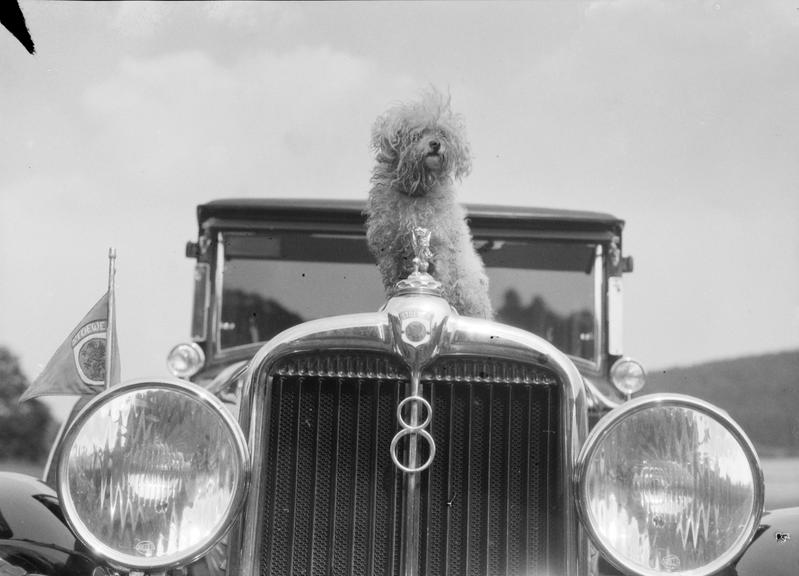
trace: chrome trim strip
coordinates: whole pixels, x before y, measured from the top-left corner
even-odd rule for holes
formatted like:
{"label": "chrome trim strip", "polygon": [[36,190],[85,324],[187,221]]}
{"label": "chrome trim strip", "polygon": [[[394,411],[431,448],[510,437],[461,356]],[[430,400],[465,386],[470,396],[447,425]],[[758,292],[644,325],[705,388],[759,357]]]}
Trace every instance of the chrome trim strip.
{"label": "chrome trim strip", "polygon": [[215,395],[225,391],[228,386],[234,381],[240,378],[245,372],[247,367],[248,361],[242,360],[229,365],[219,372],[205,387],[210,392]]}
{"label": "chrome trim strip", "polygon": [[606,311],[604,307],[605,298],[603,292],[605,288],[605,272],[604,249],[601,243],[596,245],[596,250],[594,270],[594,327],[595,341],[594,356],[592,364],[600,373],[604,369],[605,349],[605,339]]}
{"label": "chrome trim strip", "polygon": [[[561,553],[565,573],[584,575],[588,571],[587,539],[578,521],[572,482],[572,471],[587,433],[587,399],[581,375],[569,359],[546,340],[523,330],[494,322],[441,313],[439,298],[421,297],[396,297],[387,304],[384,312],[357,314],[314,320],[291,328],[275,337],[260,349],[248,366],[242,395],[241,426],[248,439],[252,455],[261,454],[265,431],[269,429],[270,396],[264,389],[272,385],[266,378],[275,363],[288,354],[326,350],[377,352],[403,359],[412,374],[442,356],[482,355],[543,365],[556,372],[563,386],[561,408],[560,485],[555,491],[564,497],[563,521],[566,541]],[[252,464],[252,486],[242,515],[237,541],[231,543],[229,561],[233,562],[241,549],[241,565],[235,565],[236,573],[252,574],[260,571],[258,552],[262,538],[259,518],[264,506],[263,479],[265,474],[263,458],[254,458]],[[429,345],[414,348],[401,341],[401,313],[430,312],[433,337]]]}
{"label": "chrome trim strip", "polygon": [[[215,396],[201,387],[189,382],[176,379],[136,379],[115,386],[99,394],[84,407],[70,425],[65,434],[57,469],[57,493],[69,527],[93,553],[105,559],[113,566],[136,570],[161,571],[187,565],[201,558],[227,534],[245,503],[250,483],[250,454],[243,434],[236,420]],[[64,484],[67,480],[70,447],[85,422],[100,406],[122,394],[145,389],[162,389],[176,391],[207,406],[219,415],[231,434],[240,468],[240,473],[233,497],[225,518],[211,535],[198,544],[188,549],[182,556],[166,561],[121,554],[104,544],[90,532],[82,530],[82,524],[75,520],[78,516],[70,499],[66,497]]]}
{"label": "chrome trim strip", "polygon": [[[420,471],[404,473],[404,504],[405,514],[402,531],[401,542],[401,556],[400,573],[404,576],[416,576],[419,571],[419,556],[420,534],[419,528],[420,520],[420,501],[421,495],[418,485],[420,481]],[[420,389],[420,373],[417,368],[411,371],[411,378],[408,384],[408,398],[419,397]],[[416,467],[417,461],[417,439],[412,434],[409,439],[409,467]],[[419,432],[423,431],[418,423],[418,409],[415,404],[411,409],[411,426],[415,427],[419,426]],[[396,414],[400,420],[402,403],[400,403]],[[432,417],[432,408],[429,408],[428,416]],[[434,442],[432,450],[434,455]]]}
{"label": "chrome trim strip", "polygon": [[586,502],[586,473],[587,465],[606,433],[627,417],[640,411],[656,407],[671,406],[689,408],[708,416],[724,427],[738,441],[748,460],[752,470],[755,484],[752,511],[746,528],[743,533],[747,536],[738,539],[728,552],[709,564],[704,570],[690,570],[691,576],[703,576],[713,574],[731,563],[751,542],[759,526],[765,503],[764,475],[757,453],[751,441],[740,426],[721,409],[707,402],[694,397],[680,394],[659,393],[646,395],[624,403],[603,417],[592,430],[579,455],[574,472],[574,490],[580,522],[587,532],[593,545],[609,560],[623,572],[641,574],[645,576],[658,576],[662,572],[650,571],[641,572],[641,568],[628,565],[625,561],[615,556],[605,544],[601,541],[589,519]]}
{"label": "chrome trim strip", "polygon": [[585,377],[583,381],[588,391],[590,397],[589,399],[589,403],[600,404],[601,406],[610,410],[616,408],[622,404],[614,400],[605,395],[591,380],[592,379]]}
{"label": "chrome trim strip", "polygon": [[211,320],[211,331],[213,342],[214,356],[218,358],[222,350],[221,343],[221,322],[222,300],[224,288],[223,282],[224,278],[225,248],[223,232],[218,232],[216,246],[216,264],[214,284],[214,293],[210,312]]}
{"label": "chrome trim strip", "polygon": [[[192,340],[205,342],[208,338],[208,323],[210,308],[210,291],[211,287],[210,266],[207,262],[198,262],[195,266],[194,278],[195,280],[195,292],[193,301],[191,335]],[[202,303],[197,302],[197,291],[198,275],[200,275],[203,282],[203,286],[202,291],[203,299]],[[197,327],[197,319],[202,325]],[[204,235],[200,238],[207,240]],[[201,313],[198,311],[201,307]]]}

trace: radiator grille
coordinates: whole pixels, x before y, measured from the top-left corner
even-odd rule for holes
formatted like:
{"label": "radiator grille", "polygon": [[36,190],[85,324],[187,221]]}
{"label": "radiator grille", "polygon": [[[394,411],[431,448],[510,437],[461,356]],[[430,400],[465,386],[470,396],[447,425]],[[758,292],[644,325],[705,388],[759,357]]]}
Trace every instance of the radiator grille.
{"label": "radiator grille", "polygon": [[[388,449],[397,430],[396,406],[407,394],[408,377],[403,368],[388,359],[363,355],[331,355],[325,358],[293,357],[274,372],[268,404],[270,421],[265,449],[265,499],[261,574],[301,576],[399,575],[403,476],[392,463]],[[549,548],[559,524],[552,514],[556,483],[559,387],[553,374],[539,367],[478,359],[441,360],[422,375],[422,393],[433,406],[431,432],[438,448],[432,466],[422,474],[419,565],[421,575],[512,575],[542,574],[550,569]]]}

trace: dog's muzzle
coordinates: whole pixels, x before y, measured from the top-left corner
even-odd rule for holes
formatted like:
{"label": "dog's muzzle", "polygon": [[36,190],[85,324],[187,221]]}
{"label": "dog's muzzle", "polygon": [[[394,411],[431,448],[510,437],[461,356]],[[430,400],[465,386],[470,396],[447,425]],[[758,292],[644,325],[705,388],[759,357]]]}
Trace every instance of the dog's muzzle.
{"label": "dog's muzzle", "polygon": [[425,170],[431,172],[435,173],[439,173],[443,168],[444,162],[444,158],[441,154],[435,153],[431,153],[426,155],[423,161],[424,166]]}

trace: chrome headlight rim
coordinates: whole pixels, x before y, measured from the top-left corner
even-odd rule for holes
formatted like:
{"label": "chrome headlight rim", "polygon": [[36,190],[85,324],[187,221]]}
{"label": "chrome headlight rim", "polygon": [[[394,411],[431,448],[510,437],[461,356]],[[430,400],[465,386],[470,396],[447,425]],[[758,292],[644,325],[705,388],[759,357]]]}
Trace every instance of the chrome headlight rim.
{"label": "chrome headlight rim", "polygon": [[[225,536],[239,516],[245,502],[251,479],[251,462],[247,442],[236,420],[216,397],[201,387],[185,380],[160,378],[156,379],[138,379],[125,382],[102,392],[86,404],[67,428],[62,439],[58,464],[56,470],[56,490],[67,524],[75,535],[96,555],[106,560],[111,566],[128,570],[163,571],[188,565],[201,558]],[[188,548],[184,552],[159,558],[137,557],[118,552],[100,540],[83,524],[71,498],[67,497],[68,491],[65,487],[68,477],[69,454],[74,441],[86,422],[98,408],[126,393],[155,389],[166,390],[183,394],[215,411],[231,434],[240,470],[240,474],[224,519],[211,534],[197,544]]]}
{"label": "chrome headlight rim", "polygon": [[591,431],[578,456],[574,474],[575,499],[580,523],[587,532],[591,542],[609,562],[622,572],[644,576],[662,576],[662,572],[647,569],[629,562],[612,550],[602,539],[593,525],[587,503],[587,468],[603,438],[625,419],[641,411],[662,407],[675,407],[691,409],[709,417],[722,426],[738,443],[746,457],[754,476],[754,490],[752,506],[747,523],[741,535],[725,553],[703,567],[677,573],[683,576],[706,576],[714,574],[734,561],[754,539],[764,510],[765,498],[763,469],[753,444],[743,430],[725,411],[710,403],[688,395],[663,393],[645,395],[627,402],[616,408],[603,417]]}

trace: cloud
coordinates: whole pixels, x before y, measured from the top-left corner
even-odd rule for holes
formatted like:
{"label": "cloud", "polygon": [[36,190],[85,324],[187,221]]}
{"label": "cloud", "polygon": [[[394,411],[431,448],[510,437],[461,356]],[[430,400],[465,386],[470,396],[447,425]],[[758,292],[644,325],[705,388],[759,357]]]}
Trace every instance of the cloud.
{"label": "cloud", "polygon": [[586,4],[585,15],[590,18],[614,17],[625,13],[636,12],[657,13],[667,9],[669,3],[663,0],[592,0]]}
{"label": "cloud", "polygon": [[208,18],[213,21],[219,22],[231,27],[245,29],[272,29],[276,27],[284,28],[300,25],[302,18],[302,13],[298,4],[287,2],[248,2],[242,1],[230,2],[222,1],[207,2],[203,7]]}
{"label": "cloud", "polygon": [[284,2],[249,2],[243,1],[229,2],[213,1],[198,3],[163,2],[116,2],[115,10],[109,21],[109,26],[115,33],[134,38],[142,38],[158,36],[165,32],[176,35],[187,29],[222,27],[236,29],[244,32],[256,29],[269,30],[277,27],[284,28],[297,25],[302,18],[302,13],[296,4]]}
{"label": "cloud", "polygon": [[[513,100],[504,103],[508,119],[500,133],[524,132],[531,135],[529,145],[510,150],[505,159],[521,162],[512,154],[528,154],[534,170],[547,180],[543,183],[569,189],[595,190],[598,182],[610,193],[620,188],[659,190],[664,205],[692,194],[710,206],[724,205],[738,209],[747,203],[751,189],[769,189],[769,181],[795,179],[799,171],[784,152],[799,146],[799,123],[792,111],[799,82],[789,71],[799,67],[799,35],[786,33],[799,18],[784,18],[774,4],[755,9],[749,4],[722,1],[718,10],[713,2],[646,2],[624,1],[591,3],[581,24],[566,32],[536,64],[520,72],[506,88]],[[773,190],[773,194],[785,194],[786,190]]]}
{"label": "cloud", "polygon": [[116,7],[116,12],[110,21],[110,26],[116,33],[136,37],[146,37],[157,33],[165,22],[173,17],[177,9],[176,3],[166,2],[119,2]]}
{"label": "cloud", "polygon": [[[265,186],[281,185],[279,194],[296,194],[300,189],[325,196],[329,187],[337,187],[335,177],[346,177],[339,167],[360,167],[358,182],[368,180],[368,126],[377,113],[376,103],[385,102],[409,81],[382,73],[367,59],[324,46],[304,47],[287,52],[261,50],[226,65],[199,51],[186,51],[153,58],[126,58],[110,78],[87,89],[82,102],[96,132],[96,146],[102,146],[112,171],[120,170],[149,183],[170,181],[175,185],[198,187],[212,193],[265,194]],[[351,175],[339,184],[351,187],[354,181]]]}

